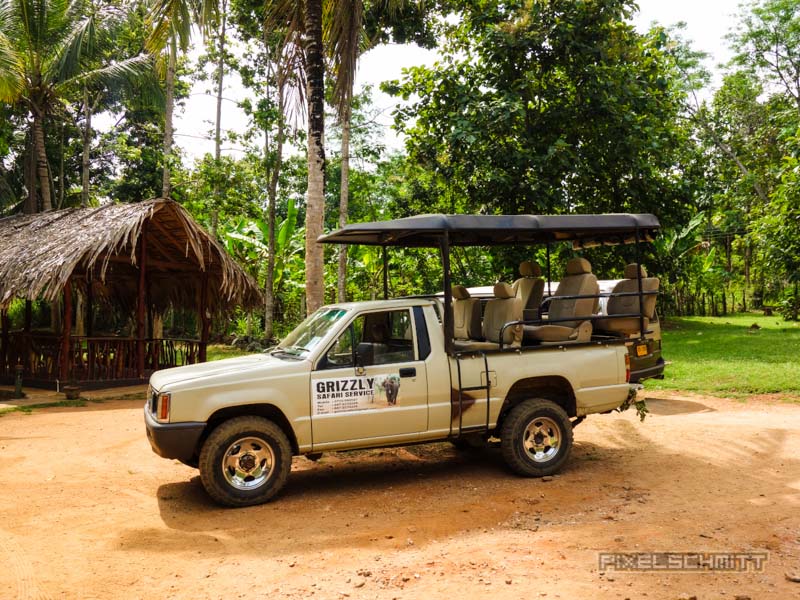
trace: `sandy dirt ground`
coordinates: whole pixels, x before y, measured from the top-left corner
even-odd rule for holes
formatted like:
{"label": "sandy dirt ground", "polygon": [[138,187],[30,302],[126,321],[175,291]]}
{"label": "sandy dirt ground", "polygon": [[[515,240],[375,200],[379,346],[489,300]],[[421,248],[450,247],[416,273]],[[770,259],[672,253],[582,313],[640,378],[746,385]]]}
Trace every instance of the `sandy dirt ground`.
{"label": "sandy dirt ground", "polygon": [[[40,409],[29,415],[14,413],[0,417],[0,599],[213,598],[368,598],[685,599],[800,598],[800,586],[786,577],[800,572],[800,406],[765,397],[738,401],[667,393],[649,402],[652,413],[643,424],[632,414],[593,416],[576,428],[573,456],[561,474],[549,481],[518,478],[507,471],[497,450],[462,453],[445,444],[328,455],[316,463],[296,457],[287,489],[269,505],[237,510],[219,508],[207,498],[195,470],[153,455],[145,438],[140,400],[112,400],[79,408]],[[598,552],[768,552],[762,572],[623,572],[599,569]]]}

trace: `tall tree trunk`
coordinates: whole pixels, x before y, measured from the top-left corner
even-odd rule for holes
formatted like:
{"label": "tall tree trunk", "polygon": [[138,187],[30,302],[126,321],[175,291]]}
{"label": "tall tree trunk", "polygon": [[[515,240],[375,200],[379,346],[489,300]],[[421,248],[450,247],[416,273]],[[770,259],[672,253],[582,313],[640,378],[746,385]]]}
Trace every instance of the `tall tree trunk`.
{"label": "tall tree trunk", "polygon": [[177,60],[177,41],[173,35],[168,43],[168,52],[169,52],[165,86],[166,90],[165,109],[165,123],[164,132],[163,155],[164,164],[163,168],[162,187],[162,197],[167,198],[171,197],[171,172],[173,137],[173,120],[176,66]]}
{"label": "tall tree trunk", "polygon": [[36,160],[36,177],[42,201],[42,211],[48,211],[52,209],[50,171],[46,151],[43,121],[44,117],[39,114],[38,110],[33,110],[33,123],[34,145]]}
{"label": "tall tree trunk", "polygon": [[[349,196],[349,172],[350,158],[349,154],[350,142],[350,134],[352,110],[349,104],[344,110],[342,118],[341,161],[341,178],[339,212],[339,227],[343,228],[347,223]],[[338,251],[338,302],[346,302],[347,245],[340,245]]]}
{"label": "tall tree trunk", "polygon": [[60,131],[59,150],[59,183],[57,207],[60,209],[64,206],[65,188],[65,168],[64,145],[65,124],[62,122]]}
{"label": "tall tree trunk", "polygon": [[32,214],[38,212],[38,198],[36,190],[36,160],[35,145],[33,139],[33,131],[26,138],[26,153],[24,163],[24,180],[27,191],[27,195],[23,205],[23,212],[26,214]]}
{"label": "tall tree trunk", "polygon": [[213,237],[217,238],[217,233],[219,214],[219,208],[222,203],[221,182],[219,181],[221,170],[221,126],[224,76],[225,70],[225,55],[227,12],[227,0],[222,0],[220,7],[221,16],[218,33],[218,55],[216,81],[217,85],[215,134],[215,160],[216,172],[215,176],[214,205],[211,212],[211,232]]}
{"label": "tall tree trunk", "polygon": [[[265,287],[265,310],[264,335],[267,340],[272,339],[274,331],[274,306],[275,294],[274,285],[275,251],[276,247],[275,232],[277,189],[282,163],[282,154],[285,131],[285,122],[283,116],[284,85],[279,81],[278,86],[278,105],[281,111],[279,117],[276,141],[275,159],[271,169],[268,192],[268,260]],[[265,159],[268,154],[269,133],[265,131]]]}
{"label": "tall tree trunk", "polygon": [[92,109],[90,103],[88,89],[84,86],[83,94],[84,104],[84,112],[85,126],[83,138],[82,177],[82,186],[81,205],[86,208],[89,204],[90,182],[89,176],[90,174],[90,145],[92,133],[91,118],[92,120]]}
{"label": "tall tree trunk", "polygon": [[305,242],[306,292],[306,314],[312,313],[324,303],[324,254],[322,246],[315,241],[323,233],[324,215],[324,173],[325,165],[324,142],[324,62],[322,43],[322,0],[305,0],[305,36],[308,118],[308,183],[306,203],[306,238]]}

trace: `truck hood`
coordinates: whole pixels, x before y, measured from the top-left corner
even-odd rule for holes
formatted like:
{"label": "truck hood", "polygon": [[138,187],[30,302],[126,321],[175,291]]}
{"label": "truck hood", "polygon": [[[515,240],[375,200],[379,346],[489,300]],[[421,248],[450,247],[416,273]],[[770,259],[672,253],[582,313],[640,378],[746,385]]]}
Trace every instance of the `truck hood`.
{"label": "truck hood", "polygon": [[253,354],[245,356],[183,366],[157,371],[150,377],[150,386],[156,391],[173,391],[177,387],[185,388],[185,384],[198,380],[216,379],[239,375],[244,372],[257,371],[266,375],[303,370],[308,368],[304,360],[284,360],[265,354]]}

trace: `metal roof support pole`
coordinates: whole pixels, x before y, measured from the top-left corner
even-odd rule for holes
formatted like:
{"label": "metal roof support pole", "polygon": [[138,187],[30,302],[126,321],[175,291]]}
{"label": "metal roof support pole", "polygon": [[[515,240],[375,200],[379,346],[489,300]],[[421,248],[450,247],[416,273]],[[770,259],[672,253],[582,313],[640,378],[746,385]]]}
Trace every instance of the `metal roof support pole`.
{"label": "metal roof support pole", "polygon": [[454,318],[452,306],[452,295],[450,265],[450,254],[449,233],[445,231],[441,240],[440,245],[442,259],[443,269],[444,303],[444,325],[445,347],[447,353],[452,354],[453,349],[454,327]]}
{"label": "metal roof support pole", "polygon": [[389,294],[388,271],[388,260],[387,247],[382,245],[383,274],[383,285],[384,299],[388,301]]}
{"label": "metal roof support pole", "polygon": [[137,297],[137,379],[145,379],[145,314],[146,292],[146,272],[147,246],[146,242],[147,224],[145,223],[142,227],[140,238],[139,273]]}
{"label": "metal roof support pole", "polygon": [[62,331],[60,367],[60,373],[59,377],[63,387],[69,380],[71,361],[71,348],[70,341],[72,325],[72,291],[71,280],[68,278],[65,283],[63,290],[64,298],[64,315]]}
{"label": "metal roof support pole", "polygon": [[547,278],[548,296],[552,296],[551,285],[551,249],[550,242],[547,242],[546,247],[546,263],[547,261],[546,268]]}
{"label": "metal roof support pole", "polygon": [[639,323],[640,339],[644,339],[645,335],[644,318],[643,288],[641,262],[640,239],[640,232],[638,227],[635,228],[635,252],[637,267],[638,298],[639,300]]}

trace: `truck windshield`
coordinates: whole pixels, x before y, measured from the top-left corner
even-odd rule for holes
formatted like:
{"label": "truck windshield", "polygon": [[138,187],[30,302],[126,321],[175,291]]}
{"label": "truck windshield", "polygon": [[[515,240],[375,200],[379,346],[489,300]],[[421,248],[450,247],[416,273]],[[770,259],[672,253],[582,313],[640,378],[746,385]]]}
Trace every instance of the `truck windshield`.
{"label": "truck windshield", "polygon": [[336,308],[322,308],[309,316],[288,335],[276,348],[272,353],[280,353],[300,357],[308,356],[330,331],[347,313],[346,309]]}

